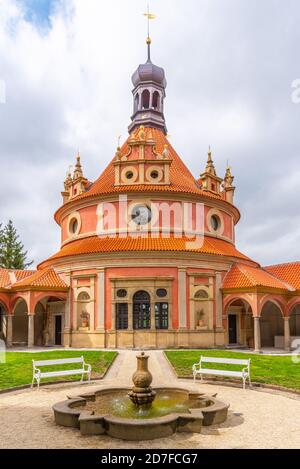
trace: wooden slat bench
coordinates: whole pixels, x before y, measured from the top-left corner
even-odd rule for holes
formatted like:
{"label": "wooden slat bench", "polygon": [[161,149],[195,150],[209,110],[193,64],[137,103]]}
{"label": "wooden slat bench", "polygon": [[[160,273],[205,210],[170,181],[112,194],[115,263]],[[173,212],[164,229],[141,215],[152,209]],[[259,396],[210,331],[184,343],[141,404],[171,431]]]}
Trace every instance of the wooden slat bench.
{"label": "wooden slat bench", "polygon": [[[32,389],[36,380],[39,389],[40,381],[41,379],[46,378],[61,377],[75,375],[81,375],[81,381],[83,381],[84,375],[88,375],[88,380],[90,383],[91,373],[92,369],[90,364],[85,363],[83,355],[82,357],[78,358],[55,359],[51,360],[40,360],[38,361],[32,360],[33,368],[33,377],[31,387]],[[39,369],[42,367],[47,367],[52,366],[59,365],[76,364],[82,364],[82,368],[62,370],[52,371],[47,371],[43,372]]]}
{"label": "wooden slat bench", "polygon": [[[203,379],[203,375],[211,375],[232,377],[237,378],[241,378],[243,381],[243,387],[245,390],[246,381],[248,378],[249,386],[251,386],[250,365],[251,359],[240,359],[218,358],[201,356],[199,363],[194,364],[192,368],[194,380],[194,383],[198,374],[201,376],[201,380]],[[238,371],[230,370],[223,370],[212,368],[203,368],[202,363],[226,364],[228,364],[245,366],[242,370]]]}

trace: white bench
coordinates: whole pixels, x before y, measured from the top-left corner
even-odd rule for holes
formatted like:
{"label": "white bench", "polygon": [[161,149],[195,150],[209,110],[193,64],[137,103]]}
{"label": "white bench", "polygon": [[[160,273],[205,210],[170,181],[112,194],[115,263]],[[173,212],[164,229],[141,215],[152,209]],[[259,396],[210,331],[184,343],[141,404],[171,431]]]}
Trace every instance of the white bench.
{"label": "white bench", "polygon": [[[35,379],[39,388],[41,378],[50,378],[64,376],[77,375],[81,375],[81,381],[83,381],[84,375],[88,375],[88,380],[90,383],[91,373],[92,369],[90,364],[86,364],[83,356],[79,358],[71,358],[51,360],[40,360],[38,361],[32,360],[33,368],[33,377],[32,381],[31,388],[33,388]],[[57,365],[76,364],[74,363],[78,363],[83,364],[81,368],[74,369],[51,371],[47,371],[43,372],[39,369],[42,367]]]}
{"label": "white bench", "polygon": [[[207,357],[201,356],[199,363],[194,364],[192,368],[193,371],[194,383],[198,374],[201,376],[201,380],[203,379],[203,375],[210,375],[225,376],[239,378],[243,379],[243,388],[244,390],[247,378],[249,382],[249,386],[251,386],[250,365],[251,359],[237,359],[221,358]],[[211,368],[202,368],[202,363],[228,364],[245,366],[241,371],[226,370],[222,370]]]}

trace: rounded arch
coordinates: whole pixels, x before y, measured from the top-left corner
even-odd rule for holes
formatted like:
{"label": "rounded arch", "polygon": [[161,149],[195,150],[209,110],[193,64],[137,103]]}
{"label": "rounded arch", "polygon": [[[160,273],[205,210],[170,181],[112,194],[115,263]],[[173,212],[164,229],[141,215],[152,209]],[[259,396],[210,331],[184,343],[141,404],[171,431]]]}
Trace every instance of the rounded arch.
{"label": "rounded arch", "polygon": [[12,344],[22,346],[27,345],[28,341],[28,308],[27,303],[25,299],[19,296],[14,303],[13,315],[12,320]]}
{"label": "rounded arch", "polygon": [[296,302],[298,303],[295,303],[290,311],[290,316],[289,314],[290,320],[290,336],[293,337],[300,337],[300,302]]}
{"label": "rounded arch", "polygon": [[279,309],[282,316],[283,318],[285,315],[286,306],[283,300],[280,296],[267,295],[261,299],[260,306],[260,316],[266,304],[271,303],[277,307]]}
{"label": "rounded arch", "polygon": [[7,297],[4,295],[0,294],[0,308],[2,304],[2,306],[6,313],[7,314],[9,313],[10,309],[9,301]]}
{"label": "rounded arch", "polygon": [[54,293],[48,292],[42,292],[35,295],[32,302],[32,311],[35,311],[36,306],[40,303],[47,303],[49,300],[54,301],[66,301],[67,297],[67,294],[62,292],[52,292]]}
{"label": "rounded arch", "polygon": [[144,292],[148,294],[150,298],[150,301],[154,301],[155,299],[155,295],[151,290],[149,291],[146,289],[142,289],[139,287],[137,287],[129,293],[129,302],[133,302],[136,294],[137,295],[140,292]]}
{"label": "rounded arch", "polygon": [[194,298],[202,300],[209,299],[209,294],[207,290],[201,287],[202,288],[197,289],[194,295]]}
{"label": "rounded arch", "polygon": [[140,97],[138,92],[135,96],[134,101],[134,112],[137,112],[139,109]]}
{"label": "rounded arch", "polygon": [[260,320],[261,338],[261,347],[275,347],[275,336],[284,336],[284,315],[282,310],[280,306],[274,298],[270,298],[263,302],[263,306],[261,308]]}
{"label": "rounded arch", "polygon": [[19,304],[20,303],[24,302],[26,305],[26,310],[28,314],[29,308],[28,303],[25,297],[19,295],[14,298],[13,299],[11,304],[11,308],[13,315],[15,314],[15,310],[16,310]]}
{"label": "rounded arch", "polygon": [[294,308],[298,306],[296,305],[300,305],[300,298],[294,298],[293,300],[288,303],[286,310],[287,316],[290,316],[293,312]]}
{"label": "rounded arch", "polygon": [[149,109],[150,107],[150,94],[149,90],[145,89],[142,93],[142,109]]}
{"label": "rounded arch", "polygon": [[49,309],[51,304],[58,302],[63,304],[66,300],[66,294],[59,292],[46,292],[48,293],[42,292],[35,295],[32,301],[32,310],[34,313],[34,346],[45,346],[49,345],[49,341],[52,335],[52,331],[55,326],[54,323],[54,318]]}
{"label": "rounded arch", "polygon": [[253,309],[250,301],[243,297],[232,295],[233,296],[227,298],[225,301],[224,306],[224,310],[226,314],[227,314],[230,307],[233,306],[239,306],[244,308],[245,310],[245,312],[249,312],[253,313]]}
{"label": "rounded arch", "polygon": [[158,91],[154,91],[153,95],[152,96],[152,108],[155,110],[160,111],[160,99],[161,101],[160,93]]}
{"label": "rounded arch", "polygon": [[151,298],[150,293],[145,290],[139,290],[135,292],[133,296],[133,301],[150,301]]}

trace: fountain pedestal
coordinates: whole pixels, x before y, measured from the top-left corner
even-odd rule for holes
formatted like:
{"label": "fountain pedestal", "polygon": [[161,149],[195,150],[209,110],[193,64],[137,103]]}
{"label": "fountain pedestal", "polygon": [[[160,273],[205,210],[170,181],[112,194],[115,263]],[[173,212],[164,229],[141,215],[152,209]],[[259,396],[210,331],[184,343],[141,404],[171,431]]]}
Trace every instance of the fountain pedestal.
{"label": "fountain pedestal", "polygon": [[137,356],[137,369],[132,378],[134,386],[128,395],[132,402],[137,406],[150,406],[154,400],[156,395],[156,392],[152,390],[151,385],[153,379],[151,374],[148,368],[148,362],[149,356],[146,356],[143,351],[140,355]]}

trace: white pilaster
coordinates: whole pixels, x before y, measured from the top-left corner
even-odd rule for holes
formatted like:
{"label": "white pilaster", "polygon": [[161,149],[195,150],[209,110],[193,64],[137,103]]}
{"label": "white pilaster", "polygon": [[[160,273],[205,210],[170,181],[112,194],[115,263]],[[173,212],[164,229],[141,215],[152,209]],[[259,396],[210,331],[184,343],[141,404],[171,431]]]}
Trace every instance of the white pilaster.
{"label": "white pilaster", "polygon": [[105,327],[105,273],[104,269],[98,272],[98,309],[97,326],[97,330],[99,330],[103,331]]}
{"label": "white pilaster", "polygon": [[216,299],[216,327],[218,328],[222,328],[223,326],[222,322],[223,306],[223,301],[221,289],[222,283],[222,277],[221,273],[217,272],[216,275],[215,281],[215,285],[216,293],[215,291]]}
{"label": "white pilaster", "polygon": [[186,293],[187,293],[186,271],[186,269],[179,269],[178,274],[178,297],[179,319],[179,329],[183,329],[187,328],[187,297]]}

